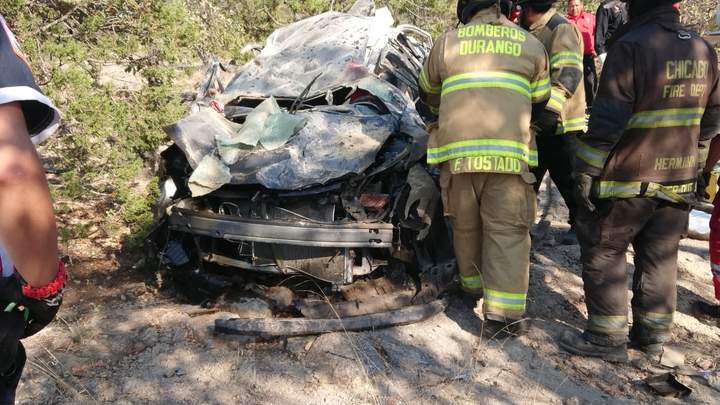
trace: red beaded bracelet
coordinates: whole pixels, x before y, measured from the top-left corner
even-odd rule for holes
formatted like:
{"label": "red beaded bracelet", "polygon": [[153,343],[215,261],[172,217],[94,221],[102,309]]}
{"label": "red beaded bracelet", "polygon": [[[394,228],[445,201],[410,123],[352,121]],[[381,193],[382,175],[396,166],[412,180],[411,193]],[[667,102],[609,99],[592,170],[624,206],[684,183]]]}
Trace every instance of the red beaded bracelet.
{"label": "red beaded bracelet", "polygon": [[37,300],[43,300],[56,295],[61,292],[67,279],[67,275],[65,265],[62,261],[59,261],[58,271],[55,277],[55,279],[45,286],[36,288],[26,284],[22,286],[22,294],[26,297]]}

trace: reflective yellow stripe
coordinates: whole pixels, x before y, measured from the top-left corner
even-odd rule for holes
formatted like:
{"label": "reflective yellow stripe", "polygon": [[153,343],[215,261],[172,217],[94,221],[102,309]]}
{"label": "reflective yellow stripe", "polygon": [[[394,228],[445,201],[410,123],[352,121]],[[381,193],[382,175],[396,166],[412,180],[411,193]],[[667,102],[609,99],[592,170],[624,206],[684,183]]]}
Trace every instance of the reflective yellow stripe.
{"label": "reflective yellow stripe", "polygon": [[583,55],[579,53],[573,52],[560,52],[553,55],[550,61],[551,68],[564,66],[577,67],[581,70],[583,69]]}
{"label": "reflective yellow stripe", "polygon": [[497,297],[520,300],[525,300],[527,295],[528,294],[518,293],[509,293],[491,289],[486,289],[485,292],[489,295],[496,297]]}
{"label": "reflective yellow stripe", "polygon": [[419,83],[423,91],[429,94],[434,94],[436,95],[441,93],[441,85],[433,86],[431,85],[425,68],[423,67],[420,73],[420,79]]}
{"label": "reflective yellow stripe", "polygon": [[578,139],[577,144],[578,148],[576,153],[577,157],[586,163],[591,166],[599,169],[603,169],[606,161],[609,155],[609,153],[592,147],[588,145],[580,139]]}
{"label": "reflective yellow stripe", "polygon": [[527,294],[510,293],[489,289],[484,289],[484,305],[493,308],[504,309],[516,311],[524,311],[526,307]]}
{"label": "reflective yellow stripe", "polygon": [[638,313],[634,313],[634,317],[639,323],[648,328],[655,330],[666,330],[670,329],[673,323],[674,314],[665,314],[649,312],[642,312]]}
{"label": "reflective yellow stripe", "polygon": [[557,133],[560,134],[565,134],[565,133],[581,131],[583,132],[587,130],[587,119],[584,117],[579,118],[563,121],[558,127]]}
{"label": "reflective yellow stripe", "polygon": [[460,278],[461,284],[463,287],[471,289],[482,289],[483,285],[483,282],[481,276],[473,276],[469,277],[461,276]]}
{"label": "reflective yellow stripe", "polygon": [[628,326],[628,320],[627,316],[606,316],[590,315],[588,321],[588,330],[595,332],[606,333],[611,334],[626,333]]}
{"label": "reflective yellow stripe", "polygon": [[452,92],[469,89],[480,88],[498,88],[510,90],[517,92],[528,98],[531,98],[531,87],[528,79],[522,76],[510,73],[502,72],[491,72],[478,72],[462,74],[449,77],[443,82],[442,91],[442,97]]}
{"label": "reflective yellow stripe", "polygon": [[551,97],[547,104],[547,108],[559,113],[563,111],[566,101],[565,95],[563,91],[553,87],[551,91]]}
{"label": "reflective yellow stripe", "polygon": [[522,161],[528,164],[537,166],[537,151],[531,151],[528,145],[514,141],[499,139],[479,139],[477,140],[472,140],[456,142],[436,148],[429,148],[427,160],[429,164],[438,164],[450,160],[464,157],[483,156],[497,156],[514,158]]}
{"label": "reflective yellow stripe", "polygon": [[437,116],[439,115],[440,111],[440,109],[436,107],[428,105],[428,107],[431,113]]}
{"label": "reflective yellow stripe", "polygon": [[642,188],[642,182],[627,182],[605,181],[598,182],[598,192],[597,194],[599,198],[630,198],[639,196]]}
{"label": "reflective yellow stripe", "polygon": [[695,192],[696,184],[695,180],[675,185],[665,185],[649,182],[647,183],[647,189],[643,194],[643,182],[635,181],[637,182],[600,181],[597,186],[598,187],[596,195],[600,198],[631,198],[640,196],[644,197],[657,198],[672,202],[686,202],[679,194],[689,194]]}
{"label": "reflective yellow stripe", "polygon": [[577,52],[567,51],[562,51],[564,52],[559,52],[554,54],[551,58],[551,64],[556,61],[562,59],[572,59],[581,62],[583,61],[583,56],[581,53]]}
{"label": "reflective yellow stripe", "polygon": [[641,112],[634,114],[629,123],[627,128],[634,129],[646,129],[657,128],[680,127],[695,126],[700,125],[704,112],[704,108],[678,108],[674,109],[670,109]]}
{"label": "reflective yellow stripe", "polygon": [[541,80],[537,82],[531,83],[531,96],[534,101],[544,100],[550,93],[551,86],[549,76],[548,78]]}

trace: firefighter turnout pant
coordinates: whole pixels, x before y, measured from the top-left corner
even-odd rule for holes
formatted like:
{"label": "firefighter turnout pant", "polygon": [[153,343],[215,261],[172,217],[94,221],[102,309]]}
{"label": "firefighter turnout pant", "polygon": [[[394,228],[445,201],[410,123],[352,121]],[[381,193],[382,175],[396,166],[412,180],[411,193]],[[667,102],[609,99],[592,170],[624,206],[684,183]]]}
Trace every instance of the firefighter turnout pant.
{"label": "firefighter turnout pant", "polygon": [[539,192],[541,184],[545,175],[549,172],[551,179],[558,189],[569,211],[569,222],[572,226],[575,222],[577,207],[574,195],[574,188],[572,179],[573,165],[575,155],[577,132],[572,132],[561,135],[545,135],[536,137],[539,159],[539,165],[532,170],[537,180],[535,184],[535,192]]}
{"label": "firefighter turnout pant", "polygon": [[689,209],[687,205],[672,203],[650,198],[631,198],[597,201],[597,210],[591,213],[581,208],[576,226],[582,252],[583,277],[588,313],[587,335],[589,340],[596,344],[612,346],[627,342],[628,328],[627,252],[629,245],[633,245],[635,251],[632,306],[633,312],[633,336],[641,336],[645,343],[663,343],[669,339],[676,305],[677,262],[679,243],[687,231],[689,219]]}
{"label": "firefighter turnout pant", "polygon": [[532,187],[518,174],[476,173],[452,174],[444,164],[441,178],[442,194],[446,215],[450,218],[462,289],[467,293],[483,297],[483,312],[487,318],[497,320],[519,320],[525,315],[529,277],[530,229],[535,218],[536,197]]}
{"label": "firefighter turnout pant", "polygon": [[598,76],[595,57],[594,55],[584,55],[583,61],[584,73],[584,83],[586,99],[586,105],[588,110],[591,110],[598,88]]}

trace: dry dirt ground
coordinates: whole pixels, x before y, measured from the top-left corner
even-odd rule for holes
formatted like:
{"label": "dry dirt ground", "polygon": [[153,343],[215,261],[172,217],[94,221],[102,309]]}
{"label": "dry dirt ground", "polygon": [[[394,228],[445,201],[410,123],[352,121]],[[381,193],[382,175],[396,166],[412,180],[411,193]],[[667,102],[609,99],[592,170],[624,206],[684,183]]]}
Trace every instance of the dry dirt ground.
{"label": "dry dirt ground", "polygon": [[[481,323],[453,297],[447,311],[423,323],[373,332],[329,334],[317,337],[248,344],[235,339],[213,335],[209,329],[214,319],[228,314],[202,314],[199,308],[178,303],[173,297],[158,294],[145,284],[143,274],[129,263],[119,263],[110,249],[97,250],[97,243],[78,241],[68,248],[76,253],[73,276],[59,320],[26,343],[31,361],[19,390],[19,404],[107,403],[126,404],[240,403],[245,404],[459,404],[496,403],[503,404],[670,403],[683,401],[658,398],[642,382],[650,373],[636,364],[614,365],[598,360],[573,357],[559,350],[555,341],[564,331],[583,327],[585,314],[577,246],[564,246],[554,241],[568,228],[564,223],[566,212],[556,193],[543,194],[538,220],[543,221],[536,230],[528,314],[533,325],[528,336],[508,341],[491,341],[481,338]],[[720,359],[719,328],[696,319],[689,310],[692,300],[713,298],[706,243],[688,240],[682,243],[680,261],[679,302],[673,343],[685,353],[688,366]],[[695,378],[682,379],[695,391],[688,400],[694,403],[718,403],[719,393]],[[637,360],[642,354],[632,351],[631,356]]]}

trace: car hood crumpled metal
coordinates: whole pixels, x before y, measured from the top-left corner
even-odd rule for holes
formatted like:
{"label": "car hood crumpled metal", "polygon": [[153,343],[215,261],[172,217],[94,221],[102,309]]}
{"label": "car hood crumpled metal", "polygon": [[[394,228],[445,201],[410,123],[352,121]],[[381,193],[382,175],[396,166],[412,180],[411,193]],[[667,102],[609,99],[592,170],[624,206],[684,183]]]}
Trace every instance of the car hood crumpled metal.
{"label": "car hood crumpled metal", "polygon": [[[392,136],[406,139],[409,159],[420,159],[427,143],[428,135],[422,120],[415,108],[411,93],[417,93],[416,78],[423,59],[429,49],[428,43],[405,37],[403,27],[393,27],[394,22],[387,9],[379,9],[371,16],[331,12],[312,17],[279,29],[268,38],[266,46],[256,58],[244,66],[241,71],[215,100],[226,106],[238,105],[238,100],[250,98],[300,98],[304,93],[327,100],[327,105],[319,105],[294,112],[304,125],[295,131],[284,144],[265,147],[261,138],[256,145],[240,145],[233,161],[223,161],[218,141],[233,137],[243,128],[203,102],[195,104],[186,117],[167,128],[168,135],[185,154],[192,169],[196,170],[205,157],[216,156],[212,161],[229,169],[229,184],[258,184],[274,190],[298,190],[324,184],[352,173],[361,174],[373,165],[380,150]],[[341,103],[333,99],[341,88],[345,99],[358,92],[371,95],[376,103]],[[406,91],[381,78],[390,65]],[[220,187],[227,178],[205,185],[208,192]],[[226,176],[227,170],[223,167],[214,170]]]}

